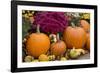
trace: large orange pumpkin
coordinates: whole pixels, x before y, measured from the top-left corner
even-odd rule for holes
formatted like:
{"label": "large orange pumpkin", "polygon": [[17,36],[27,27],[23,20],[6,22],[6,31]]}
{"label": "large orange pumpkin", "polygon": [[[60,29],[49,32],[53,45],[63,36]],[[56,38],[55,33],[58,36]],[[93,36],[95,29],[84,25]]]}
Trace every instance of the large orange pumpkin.
{"label": "large orange pumpkin", "polygon": [[87,33],[87,36],[86,47],[89,51],[90,49],[90,35],[91,34]]}
{"label": "large orange pumpkin", "polygon": [[50,51],[51,49],[51,54],[52,54],[56,56],[60,56],[64,54],[66,50],[66,45],[64,41],[58,39],[57,42],[52,43],[51,46]]}
{"label": "large orange pumpkin", "polygon": [[87,32],[91,31],[90,30],[90,24],[85,20],[80,20],[80,26]]}
{"label": "large orange pumpkin", "polygon": [[74,26],[76,27],[69,26],[64,30],[63,37],[63,38],[68,48],[73,48],[73,47],[77,48],[81,48],[85,45],[86,41],[86,33],[83,28],[79,27]]}
{"label": "large orange pumpkin", "polygon": [[37,58],[42,54],[46,54],[47,52],[50,47],[50,40],[48,36],[46,34],[42,33],[39,32],[39,27],[38,29],[38,33],[32,33],[29,37],[26,44],[26,48],[28,52],[28,54],[35,57],[36,58]]}

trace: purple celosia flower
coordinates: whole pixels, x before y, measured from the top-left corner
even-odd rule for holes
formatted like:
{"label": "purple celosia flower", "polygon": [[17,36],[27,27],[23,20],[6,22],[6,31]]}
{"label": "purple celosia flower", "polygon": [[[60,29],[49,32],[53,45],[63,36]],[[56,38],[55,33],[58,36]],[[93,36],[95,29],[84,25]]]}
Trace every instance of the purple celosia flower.
{"label": "purple celosia flower", "polygon": [[68,24],[67,18],[66,17],[64,13],[65,12],[37,12],[34,19],[36,20],[34,22],[37,26],[37,24],[40,25],[41,30],[45,32],[57,33],[58,32],[63,32],[63,31],[66,27]]}

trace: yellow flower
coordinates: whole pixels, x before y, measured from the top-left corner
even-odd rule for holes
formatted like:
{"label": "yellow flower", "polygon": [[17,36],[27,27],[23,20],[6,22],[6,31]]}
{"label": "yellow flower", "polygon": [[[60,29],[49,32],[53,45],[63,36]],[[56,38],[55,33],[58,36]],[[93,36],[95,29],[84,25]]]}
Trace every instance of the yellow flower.
{"label": "yellow flower", "polygon": [[30,17],[34,15],[32,13],[28,13],[29,18]]}
{"label": "yellow flower", "polygon": [[25,10],[22,10],[23,15],[25,12]]}
{"label": "yellow flower", "polygon": [[90,13],[87,13],[83,14],[82,18],[86,19],[90,19]]}
{"label": "yellow flower", "polygon": [[28,14],[24,14],[24,16],[26,19],[30,19],[29,18]]}

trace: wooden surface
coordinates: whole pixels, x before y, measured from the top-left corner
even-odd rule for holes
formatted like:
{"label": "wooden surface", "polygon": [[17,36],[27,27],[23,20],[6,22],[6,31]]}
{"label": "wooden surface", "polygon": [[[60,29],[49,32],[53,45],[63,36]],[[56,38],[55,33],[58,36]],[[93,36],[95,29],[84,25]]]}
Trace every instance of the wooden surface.
{"label": "wooden surface", "polygon": [[83,55],[78,58],[79,59],[89,59],[90,57],[90,53]]}

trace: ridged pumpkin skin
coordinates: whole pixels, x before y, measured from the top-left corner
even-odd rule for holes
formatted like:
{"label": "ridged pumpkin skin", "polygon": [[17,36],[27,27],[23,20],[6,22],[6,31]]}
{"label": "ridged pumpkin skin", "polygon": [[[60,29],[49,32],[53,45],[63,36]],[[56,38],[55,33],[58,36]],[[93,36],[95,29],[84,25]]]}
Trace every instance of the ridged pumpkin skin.
{"label": "ridged pumpkin skin", "polygon": [[87,32],[91,31],[90,30],[90,24],[85,20],[80,20],[80,24],[83,29]]}
{"label": "ridged pumpkin skin", "polygon": [[87,33],[87,36],[86,47],[89,51],[90,49],[90,35],[91,34]]}
{"label": "ridged pumpkin skin", "polygon": [[73,27],[69,26],[64,30],[63,37],[63,38],[67,46],[67,48],[71,49],[71,48],[75,47],[76,48],[81,48],[85,45],[86,41],[86,33],[83,28],[79,27]]}
{"label": "ridged pumpkin skin", "polygon": [[51,47],[50,49],[52,54],[56,56],[60,56],[64,54],[66,50],[66,43],[65,45],[64,41],[60,41],[62,40],[59,41],[55,43],[53,43],[52,42]]}
{"label": "ridged pumpkin skin", "polygon": [[42,54],[48,53],[47,52],[50,47],[50,40],[48,36],[42,33],[32,33],[27,41],[26,46],[27,52],[28,50],[28,54],[30,54],[30,55],[35,57],[36,58],[37,58]]}

